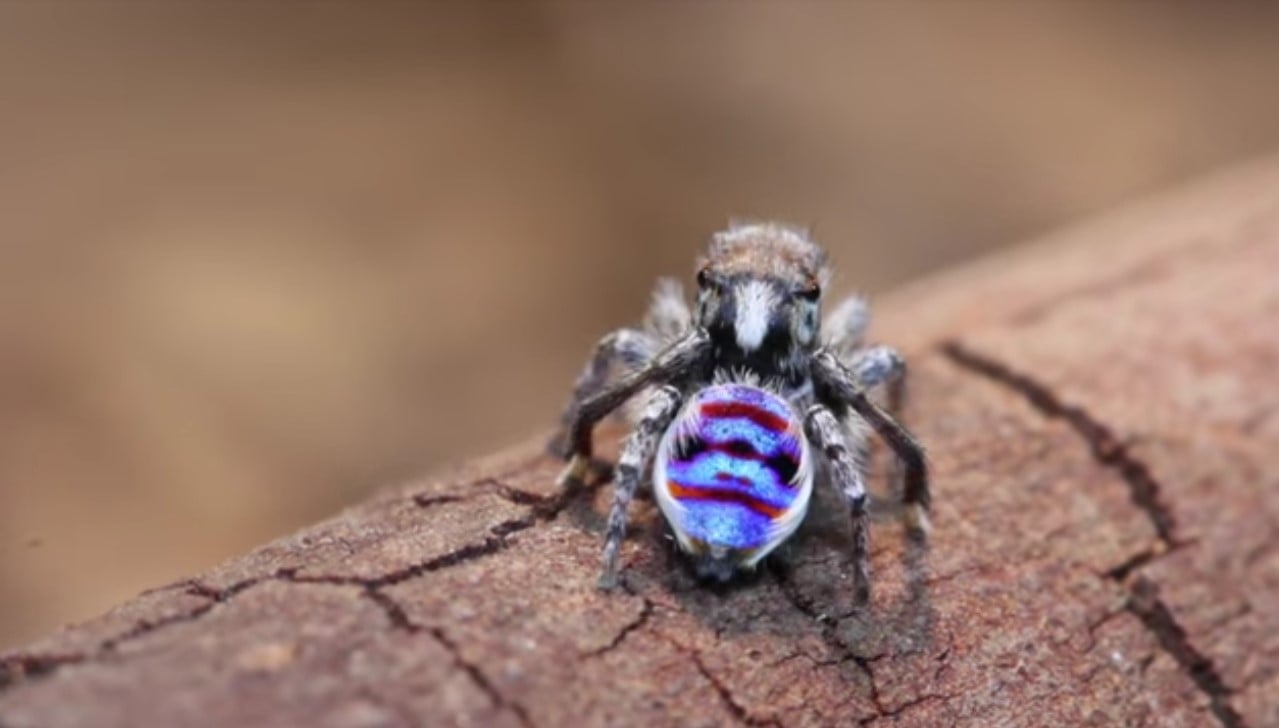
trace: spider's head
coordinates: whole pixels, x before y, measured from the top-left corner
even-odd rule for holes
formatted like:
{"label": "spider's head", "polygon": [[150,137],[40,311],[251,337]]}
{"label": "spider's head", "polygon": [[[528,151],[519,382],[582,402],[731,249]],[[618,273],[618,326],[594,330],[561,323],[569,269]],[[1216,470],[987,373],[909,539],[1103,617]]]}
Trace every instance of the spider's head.
{"label": "spider's head", "polygon": [[825,252],[801,230],[770,223],[733,226],[713,237],[709,250],[699,269],[697,323],[708,331],[719,349],[751,361],[764,355],[783,356],[796,348],[810,349],[816,345],[819,331],[821,291],[828,276]]}

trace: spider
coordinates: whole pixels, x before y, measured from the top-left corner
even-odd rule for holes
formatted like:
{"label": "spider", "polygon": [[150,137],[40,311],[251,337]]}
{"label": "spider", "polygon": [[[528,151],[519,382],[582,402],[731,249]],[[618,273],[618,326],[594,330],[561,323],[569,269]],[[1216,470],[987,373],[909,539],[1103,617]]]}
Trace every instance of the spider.
{"label": "spider", "polygon": [[867,395],[883,384],[895,410],[903,394],[905,364],[891,347],[862,345],[870,314],[863,298],[850,297],[820,323],[822,290],[830,275],[825,252],[805,231],[774,223],[735,224],[714,235],[698,269],[696,309],[690,310],[678,280],[660,279],[642,329],[622,328],[602,338],[577,381],[563,419],[561,454],[569,461],[558,482],[566,488],[582,482],[589,469],[594,425],[634,398],[633,430],[623,442],[614,472],[615,489],[607,524],[599,587],[607,591],[617,587],[619,549],[626,530],[628,506],[646,474],[651,473],[655,498],[682,551],[689,555],[700,579],[724,581],[753,568],[797,529],[807,511],[815,480],[837,487],[850,507],[855,598],[863,604],[869,597],[867,494],[860,461],[864,421],[882,437],[899,460],[904,522],[916,537],[928,531],[929,486],[924,451],[908,430]]}

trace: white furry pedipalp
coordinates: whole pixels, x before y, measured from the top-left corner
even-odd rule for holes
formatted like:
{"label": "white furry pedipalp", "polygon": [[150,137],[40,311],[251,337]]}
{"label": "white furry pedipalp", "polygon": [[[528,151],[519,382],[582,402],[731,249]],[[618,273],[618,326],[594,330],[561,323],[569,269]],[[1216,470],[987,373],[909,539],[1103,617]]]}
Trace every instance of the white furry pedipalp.
{"label": "white furry pedipalp", "polygon": [[670,278],[661,278],[654,289],[645,324],[645,329],[662,342],[668,342],[676,339],[692,327],[692,315],[685,298],[683,286],[678,280]]}

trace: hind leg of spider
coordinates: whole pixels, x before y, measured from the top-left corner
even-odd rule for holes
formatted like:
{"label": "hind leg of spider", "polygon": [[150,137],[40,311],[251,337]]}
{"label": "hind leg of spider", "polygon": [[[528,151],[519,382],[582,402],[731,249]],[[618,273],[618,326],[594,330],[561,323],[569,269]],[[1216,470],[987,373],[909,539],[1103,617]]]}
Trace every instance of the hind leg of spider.
{"label": "hind leg of spider", "polygon": [[869,561],[868,498],[857,457],[849,446],[846,429],[826,405],[816,404],[809,409],[805,418],[805,433],[818,455],[826,461],[832,484],[839,489],[849,504],[852,536],[852,555],[854,578],[854,595],[856,603],[863,604],[868,601],[870,592]]}
{"label": "hind leg of spider", "polygon": [[633,371],[643,368],[653,358],[657,347],[649,335],[639,330],[623,328],[606,335],[597,344],[590,358],[575,383],[572,394],[560,416],[560,427],[547,444],[547,451],[558,457],[565,457],[568,453],[567,430],[572,414],[581,403],[602,390],[609,378],[610,373],[620,367],[627,371]]}
{"label": "hind leg of spider", "polygon": [[618,585],[618,561],[620,548],[626,531],[628,508],[643,475],[647,470],[664,432],[679,410],[682,399],[678,389],[665,385],[652,393],[633,431],[623,443],[615,471],[613,499],[607,523],[602,568],[598,586],[604,590],[612,590]]}
{"label": "hind leg of spider", "polygon": [[930,498],[927,464],[923,448],[908,430],[891,415],[872,401],[858,380],[856,373],[843,364],[833,352],[821,351],[815,356],[813,373],[819,389],[823,394],[824,403],[836,407],[849,407],[858,414],[883,438],[895,454],[901,468],[902,486],[903,520],[910,531],[919,538],[925,536],[929,527],[927,516]]}

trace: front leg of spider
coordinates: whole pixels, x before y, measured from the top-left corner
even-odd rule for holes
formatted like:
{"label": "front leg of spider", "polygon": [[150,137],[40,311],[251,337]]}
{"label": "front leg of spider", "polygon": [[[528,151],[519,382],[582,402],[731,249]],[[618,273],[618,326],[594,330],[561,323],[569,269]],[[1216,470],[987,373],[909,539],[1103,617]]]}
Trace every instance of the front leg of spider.
{"label": "front leg of spider", "polygon": [[610,371],[621,368],[629,372],[640,371],[652,360],[658,346],[654,338],[645,332],[630,328],[623,328],[608,334],[599,341],[575,383],[570,399],[561,416],[561,428],[547,445],[548,452],[564,458],[570,453],[566,429],[569,425],[574,413],[582,403],[604,388]]}
{"label": "front leg of spider", "polygon": [[703,369],[710,351],[710,339],[703,330],[693,329],[682,338],[673,343],[644,368],[626,376],[617,382],[582,401],[574,410],[569,419],[567,434],[567,449],[568,465],[559,477],[560,487],[571,487],[584,481],[588,472],[593,448],[592,436],[595,425],[628,400],[646,388],[686,381]]}
{"label": "front leg of spider", "polygon": [[841,491],[850,506],[853,543],[854,591],[856,603],[863,604],[869,600],[869,540],[867,510],[868,498],[857,460],[848,445],[846,431],[832,411],[824,405],[818,404],[810,408],[805,418],[805,433],[817,453],[826,461],[833,485]]}
{"label": "front leg of spider", "polygon": [[643,475],[649,467],[663,433],[677,414],[683,399],[678,389],[665,385],[653,392],[633,431],[623,443],[615,471],[614,496],[608,519],[599,587],[605,591],[614,589],[618,583],[618,556],[626,530],[628,508]]}
{"label": "front leg of spider", "polygon": [[816,353],[813,360],[813,377],[819,401],[839,412],[847,408],[857,413],[885,440],[901,464],[903,484],[903,520],[914,536],[921,538],[926,536],[929,526],[927,515],[930,499],[928,471],[923,448],[904,426],[868,398],[864,389],[859,385],[855,374],[842,364],[834,353],[823,350]]}
{"label": "front leg of spider", "polygon": [[[880,345],[855,350],[854,352],[841,358],[855,377],[859,386],[868,392],[882,386],[886,389],[886,400],[887,410],[890,415],[899,416],[904,404],[906,395],[906,365],[901,356],[891,347]],[[904,493],[903,480],[903,469],[895,464],[891,471],[890,479],[895,493]]]}

